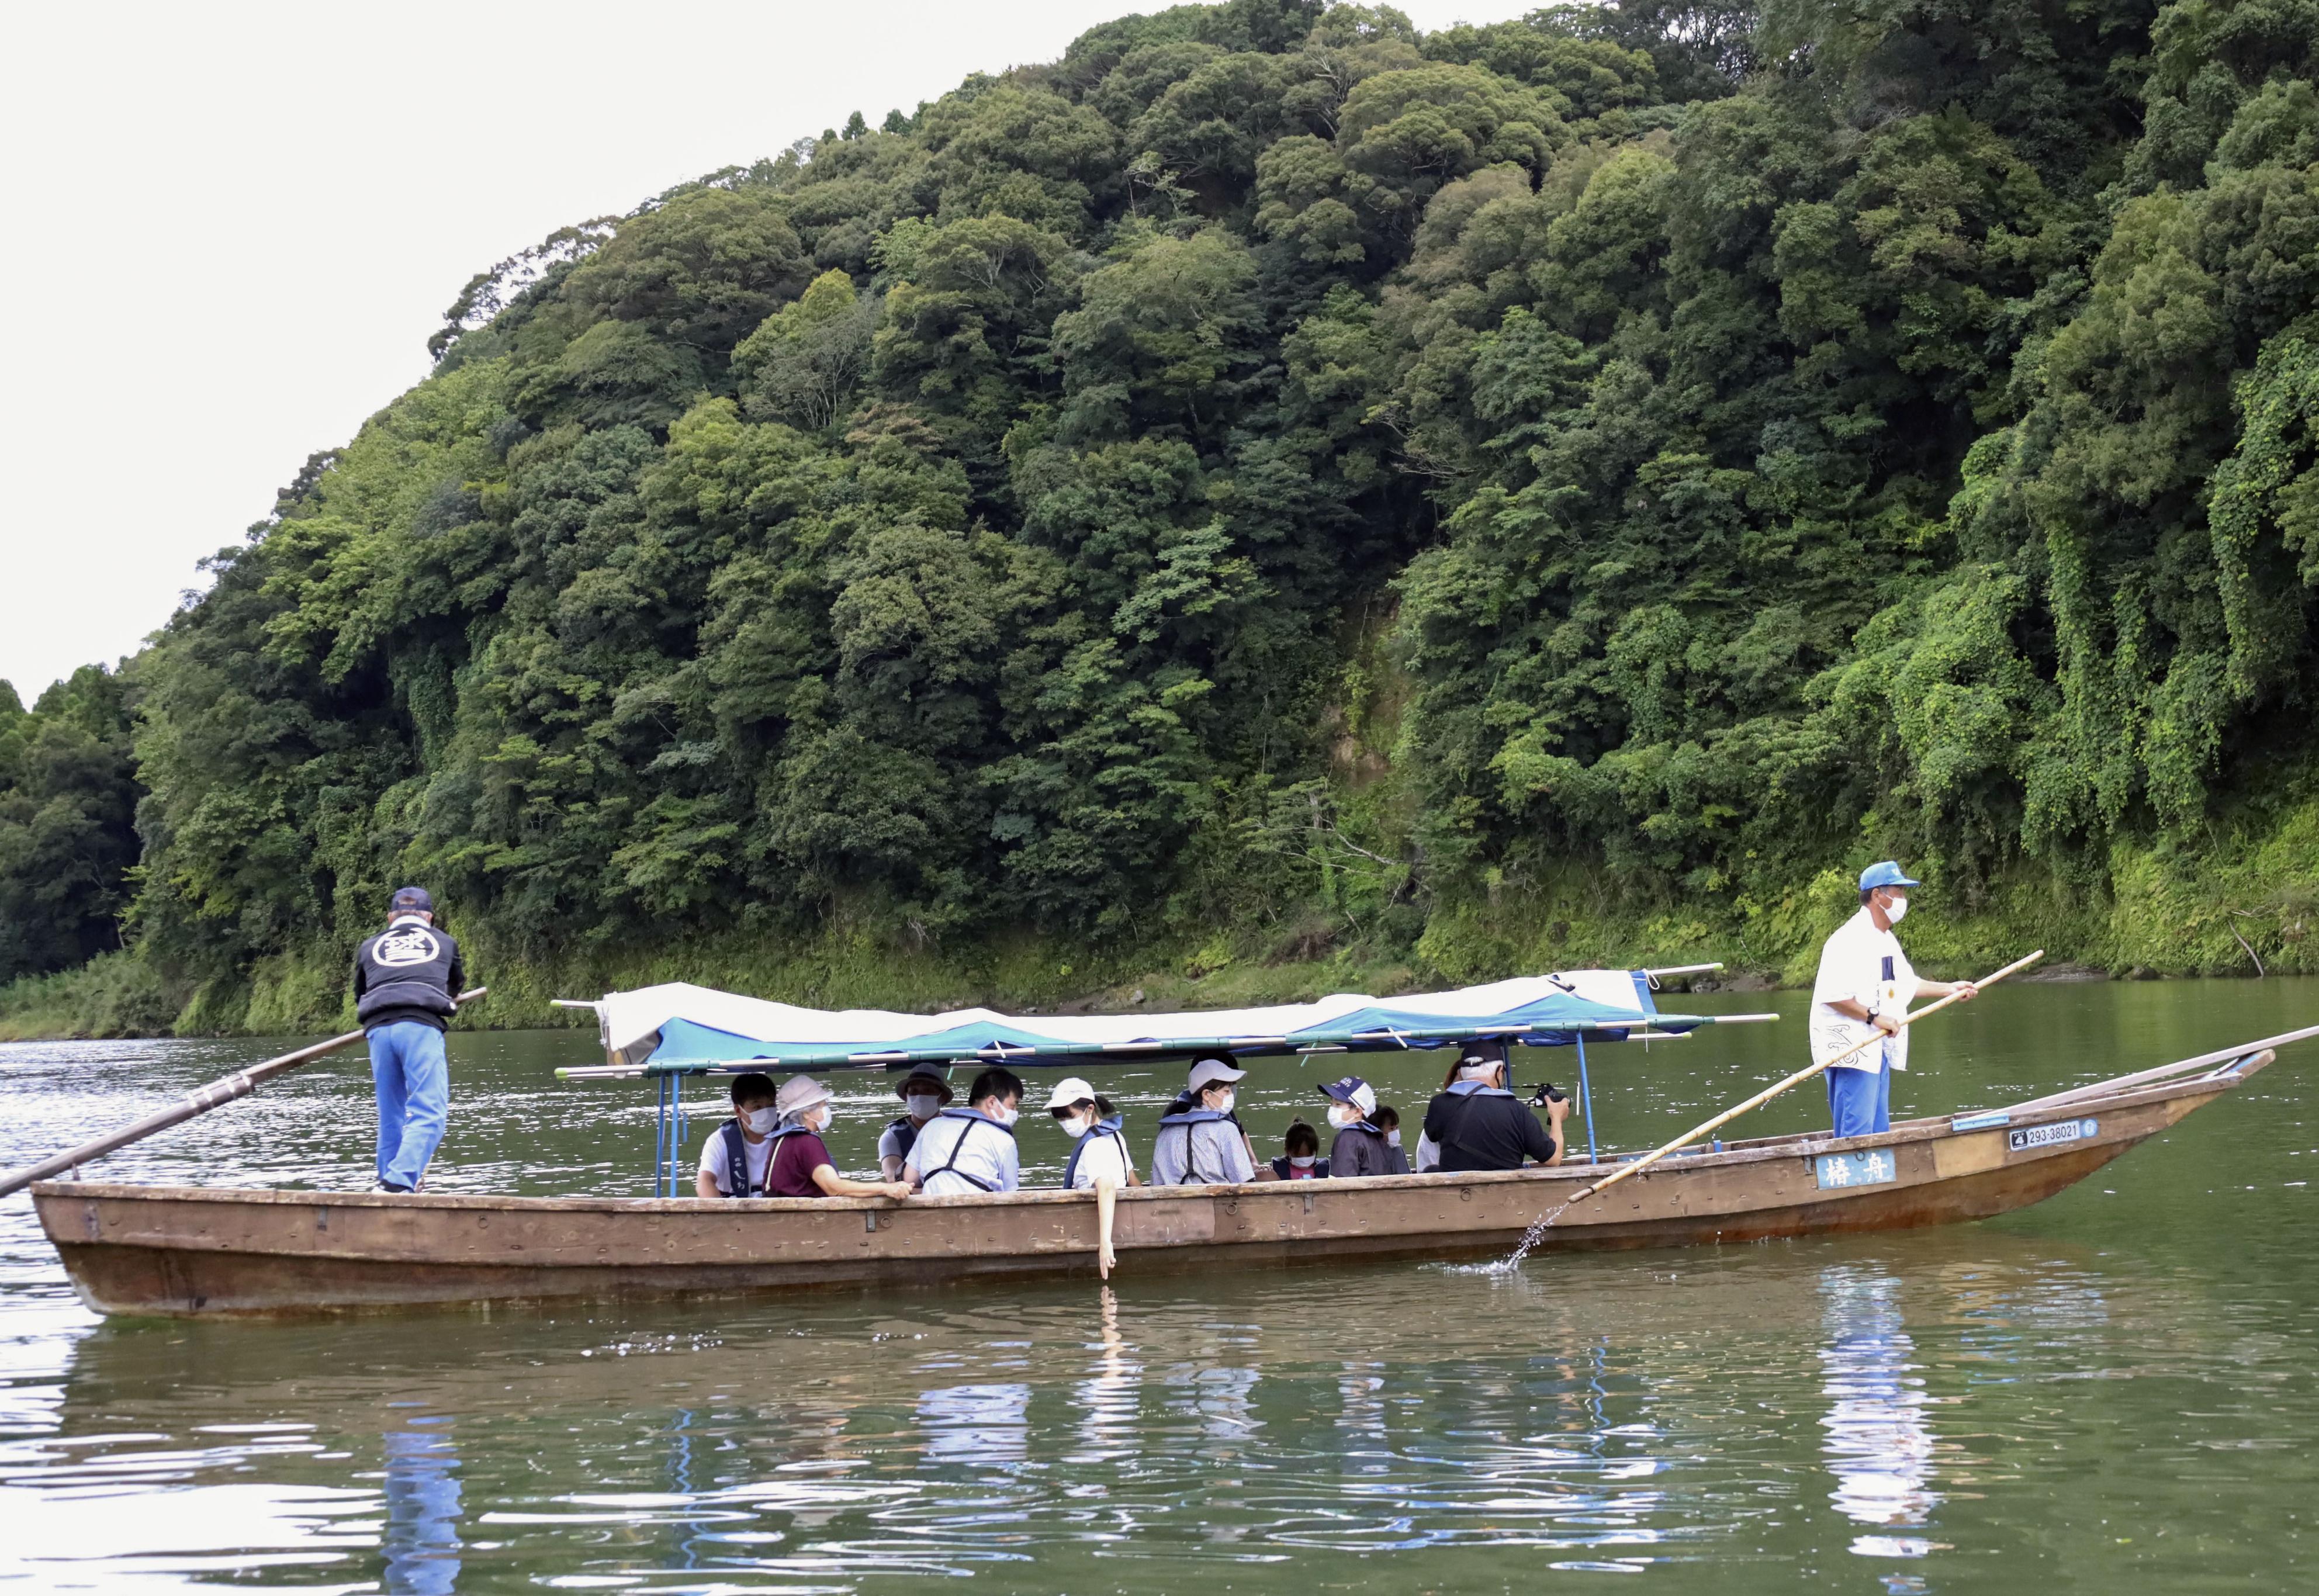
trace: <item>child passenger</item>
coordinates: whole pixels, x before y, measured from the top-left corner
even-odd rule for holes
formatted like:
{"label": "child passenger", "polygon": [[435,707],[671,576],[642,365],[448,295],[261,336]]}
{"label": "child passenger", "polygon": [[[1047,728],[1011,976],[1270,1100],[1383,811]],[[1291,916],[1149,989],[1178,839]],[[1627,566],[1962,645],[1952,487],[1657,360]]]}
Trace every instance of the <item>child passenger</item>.
{"label": "child passenger", "polygon": [[1387,1141],[1385,1133],[1373,1119],[1376,1107],[1374,1089],[1360,1078],[1349,1076],[1319,1087],[1331,1101],[1328,1121],[1337,1131],[1327,1159],[1322,1162],[1321,1168],[1334,1179],[1381,1176],[1390,1173]]}
{"label": "child passenger", "polygon": [[1330,1170],[1329,1161],[1319,1157],[1319,1142],[1315,1129],[1300,1118],[1292,1122],[1284,1135],[1284,1155],[1270,1161],[1274,1175],[1281,1180],[1302,1180],[1328,1177]]}
{"label": "child passenger", "polygon": [[750,1072],[735,1076],[729,1089],[735,1114],[708,1137],[702,1149],[696,1175],[696,1193],[700,1198],[753,1197],[766,1195],[768,1170],[775,1147],[771,1136],[778,1122],[775,1083],[766,1073]]}
{"label": "child passenger", "polygon": [[1400,1118],[1396,1108],[1389,1105],[1379,1105],[1373,1121],[1385,1134],[1387,1154],[1387,1174],[1405,1175],[1412,1172],[1408,1155],[1403,1145]]}

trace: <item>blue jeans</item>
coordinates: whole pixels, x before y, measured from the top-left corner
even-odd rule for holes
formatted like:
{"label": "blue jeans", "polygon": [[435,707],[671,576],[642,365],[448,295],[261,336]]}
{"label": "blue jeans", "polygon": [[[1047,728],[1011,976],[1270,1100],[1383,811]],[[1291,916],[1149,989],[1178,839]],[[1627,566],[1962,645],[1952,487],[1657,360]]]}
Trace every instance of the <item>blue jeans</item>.
{"label": "blue jeans", "polygon": [[402,1021],[373,1029],[367,1034],[378,1111],[377,1178],[382,1182],[414,1190],[445,1134],[447,1118],[447,1062],[443,1032],[419,1021]]}
{"label": "blue jeans", "polygon": [[[415,1429],[387,1432],[384,1437],[386,1518],[379,1545],[384,1564],[383,1591],[391,1593],[410,1592],[416,1596],[447,1596],[455,1590],[460,1569],[462,1500],[457,1456],[448,1432]],[[420,1419],[418,1425],[441,1424],[441,1419]]]}
{"label": "blue jeans", "polygon": [[1838,1137],[1879,1133],[1890,1129],[1890,1070],[1887,1068],[1872,1071],[1837,1067],[1825,1071],[1834,1132]]}

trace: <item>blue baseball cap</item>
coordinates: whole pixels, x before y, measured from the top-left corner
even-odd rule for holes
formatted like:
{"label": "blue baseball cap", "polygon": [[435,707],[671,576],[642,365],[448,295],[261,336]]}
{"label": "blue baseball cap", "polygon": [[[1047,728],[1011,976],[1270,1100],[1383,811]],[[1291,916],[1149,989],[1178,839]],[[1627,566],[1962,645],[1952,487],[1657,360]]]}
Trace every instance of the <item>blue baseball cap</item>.
{"label": "blue baseball cap", "polygon": [[431,897],[426,889],[414,886],[408,886],[396,889],[391,899],[391,909],[397,912],[410,912],[432,913],[434,907]]}
{"label": "blue baseball cap", "polygon": [[1333,1082],[1323,1085],[1319,1088],[1323,1095],[1333,1100],[1353,1105],[1360,1111],[1364,1118],[1374,1113],[1376,1105],[1374,1090],[1360,1078],[1349,1076]]}
{"label": "blue baseball cap", "polygon": [[1859,888],[1862,891],[1888,887],[1912,888],[1921,887],[1922,883],[1907,876],[1895,861],[1885,861],[1874,864],[1864,870],[1859,879]]}

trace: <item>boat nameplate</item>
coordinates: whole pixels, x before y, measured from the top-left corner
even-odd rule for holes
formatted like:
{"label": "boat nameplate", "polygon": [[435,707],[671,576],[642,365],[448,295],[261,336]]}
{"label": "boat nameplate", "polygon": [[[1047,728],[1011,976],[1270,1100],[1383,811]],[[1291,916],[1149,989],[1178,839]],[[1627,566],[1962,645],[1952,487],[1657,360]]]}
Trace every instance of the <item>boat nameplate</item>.
{"label": "boat nameplate", "polygon": [[1897,1178],[1897,1158],[1890,1150],[1872,1149],[1864,1151],[1820,1154],[1812,1159],[1816,1185],[1821,1189],[1845,1188],[1890,1183]]}
{"label": "boat nameplate", "polygon": [[2094,1137],[2098,1128],[2097,1120],[2089,1118],[2081,1120],[2068,1120],[2014,1130],[2008,1133],[2008,1149],[2017,1152],[2060,1145]]}

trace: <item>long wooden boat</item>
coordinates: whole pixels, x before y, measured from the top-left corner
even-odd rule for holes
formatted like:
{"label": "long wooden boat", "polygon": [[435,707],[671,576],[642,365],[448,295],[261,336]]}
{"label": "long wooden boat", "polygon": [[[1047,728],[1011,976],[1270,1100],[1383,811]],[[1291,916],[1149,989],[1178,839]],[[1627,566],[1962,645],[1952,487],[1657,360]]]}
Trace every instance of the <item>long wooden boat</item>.
{"label": "long wooden boat", "polygon": [[[701,1200],[365,1195],[47,1181],[32,1187],[40,1218],[85,1302],[102,1313],[175,1316],[346,1310],[416,1304],[935,1283],[964,1277],[1094,1273],[1094,1198],[1059,1190],[938,1198]],[[1121,1194],[1114,1240],[1123,1272],[1505,1255],[1528,1237],[1536,1250],[1695,1246],[1943,1224],[2012,1212],[2053,1195],[2251,1078],[2274,1059],[2269,1050],[2214,1055],[2070,1090],[2005,1111],[1910,1121],[1872,1137],[1782,1136],[1677,1155],[1599,1194],[1571,1200],[1614,1161],[1507,1172],[1138,1189]]]}

